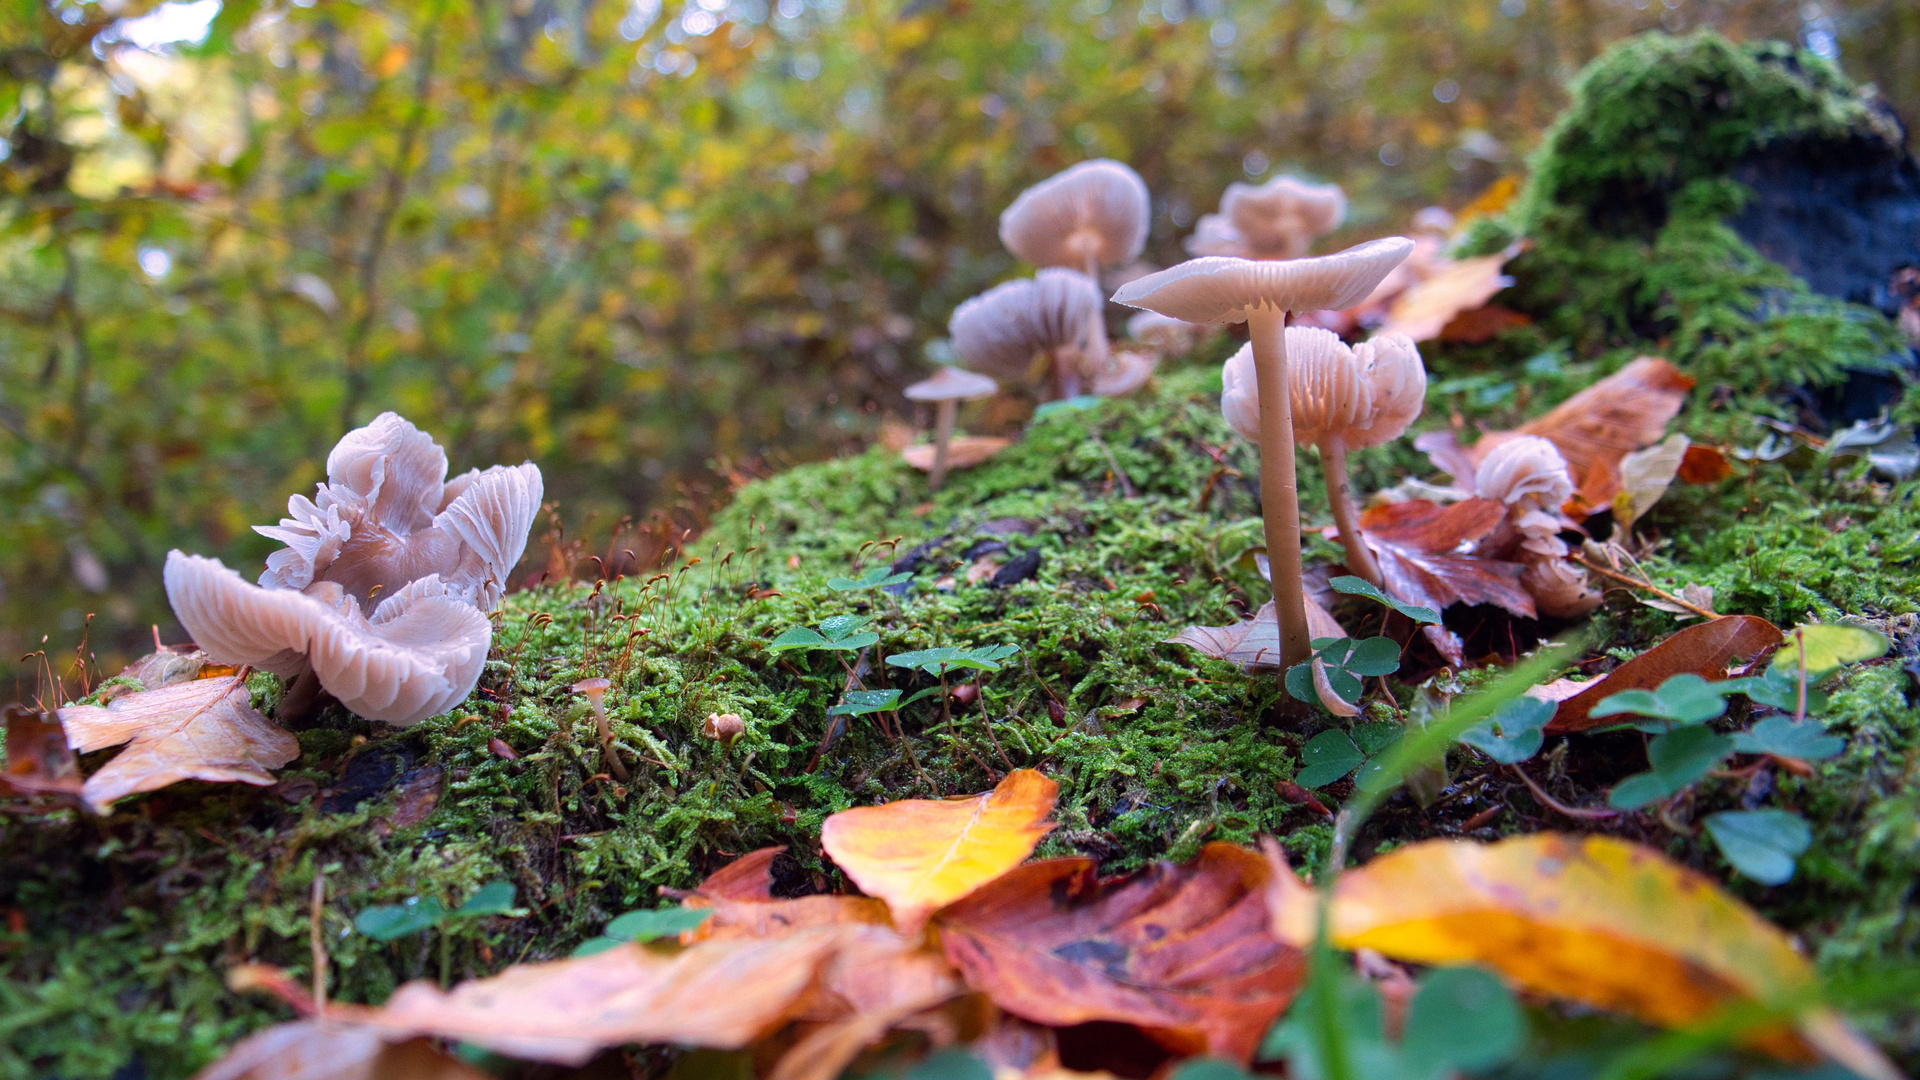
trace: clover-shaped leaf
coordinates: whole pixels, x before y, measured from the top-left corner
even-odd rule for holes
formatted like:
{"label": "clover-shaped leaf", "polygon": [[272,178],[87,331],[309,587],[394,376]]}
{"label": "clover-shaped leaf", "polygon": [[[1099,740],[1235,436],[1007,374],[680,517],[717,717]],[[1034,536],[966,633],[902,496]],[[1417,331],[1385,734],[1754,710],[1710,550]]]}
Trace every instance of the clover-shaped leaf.
{"label": "clover-shaped leaf", "polygon": [[967,669],[986,671],[998,671],[1006,659],[1020,652],[1019,645],[1004,644],[977,648],[943,647],[905,652],[887,657],[887,664],[914,669],[936,675],[944,671]]}
{"label": "clover-shaped leaf", "polygon": [[1783,810],[1767,808],[1753,811],[1728,811],[1711,814],[1702,820],[1706,829],[1722,853],[1740,874],[1766,885],[1779,885],[1793,878],[1796,858],[1811,845],[1811,831],[1803,818]]}
{"label": "clover-shaped leaf", "polygon": [[844,615],[828,618],[820,623],[818,630],[800,627],[783,632],[769,643],[767,651],[772,654],[795,649],[805,650],[856,651],[879,642],[877,633],[862,630],[869,620],[863,616]]}
{"label": "clover-shaped leaf", "polygon": [[1514,764],[1532,758],[1540,749],[1544,740],[1543,728],[1555,715],[1556,707],[1554,703],[1523,695],[1502,703],[1487,720],[1461,734],[1460,741],[1480,751],[1496,762],[1503,764]]}
{"label": "clover-shaped leaf", "polygon": [[887,710],[897,707],[901,693],[899,689],[878,690],[852,690],[845,693],[841,702],[827,710],[830,716],[840,715],[859,716]]}
{"label": "clover-shaped leaf", "polygon": [[[1773,666],[1761,675],[1727,681],[1727,685],[1736,687],[1752,701],[1789,712],[1798,712],[1800,705],[1799,674],[1797,668],[1789,669]],[[1829,702],[1827,694],[1809,685],[1806,690],[1805,705],[1807,715],[1824,712]],[[1815,677],[1809,675],[1809,683]]]}
{"label": "clover-shaped leaf", "polygon": [[1418,623],[1440,624],[1441,620],[1439,612],[1430,607],[1407,604],[1393,598],[1381,589],[1364,579],[1356,576],[1339,576],[1331,579],[1329,584],[1336,592],[1370,598],[1397,611]]}
{"label": "clover-shaped leaf", "polygon": [[376,941],[385,942],[437,926],[447,917],[447,912],[439,902],[429,898],[413,897],[399,905],[379,905],[364,910],[355,919],[355,928],[364,935]]}
{"label": "clover-shaped leaf", "polygon": [[1648,755],[1652,770],[1627,777],[1614,787],[1609,796],[1609,804],[1618,809],[1632,810],[1671,795],[1703,776],[1734,751],[1734,739],[1701,726],[1685,726],[1657,736],[1648,744]]}
{"label": "clover-shaped leaf", "polygon": [[911,572],[894,573],[889,566],[879,566],[868,571],[857,578],[832,577],[827,582],[828,589],[838,592],[857,591],[878,588],[888,588],[902,584],[911,580],[913,576]]}
{"label": "clover-shaped leaf", "polygon": [[1307,742],[1301,752],[1301,768],[1293,780],[1303,787],[1312,788],[1322,787],[1343,778],[1361,765],[1367,758],[1345,731],[1334,729],[1320,733]]}
{"label": "clover-shaped leaf", "polygon": [[1838,755],[1845,747],[1845,739],[1827,733],[1823,724],[1812,720],[1796,723],[1788,716],[1776,715],[1760,720],[1750,731],[1733,734],[1734,748],[1737,753],[1764,754],[1810,761],[1824,760]]}
{"label": "clover-shaped leaf", "polygon": [[524,910],[514,907],[515,889],[512,883],[504,880],[497,880],[485,884],[450,914],[455,917],[476,917],[496,915],[525,914]]}
{"label": "clover-shaped leaf", "polygon": [[677,935],[685,931],[696,929],[714,913],[710,908],[673,907],[654,910],[639,910],[626,913],[610,921],[603,932],[605,936],[621,941],[646,942]]}
{"label": "clover-shaped leaf", "polygon": [[1697,674],[1683,673],[1670,677],[1653,691],[1639,689],[1622,691],[1605,698],[1590,711],[1594,718],[1620,714],[1632,714],[1684,725],[1698,724],[1723,715],[1727,709],[1726,694],[1743,691],[1742,680],[1725,680],[1710,682]]}
{"label": "clover-shaped leaf", "polygon": [[[1386,636],[1359,640],[1332,637],[1313,639],[1312,645],[1325,670],[1329,684],[1338,696],[1351,705],[1357,705],[1362,692],[1364,678],[1391,674],[1399,669],[1401,646]],[[1290,694],[1299,700],[1311,703],[1319,700],[1314,688],[1311,664],[1299,664],[1288,670],[1284,683]]]}

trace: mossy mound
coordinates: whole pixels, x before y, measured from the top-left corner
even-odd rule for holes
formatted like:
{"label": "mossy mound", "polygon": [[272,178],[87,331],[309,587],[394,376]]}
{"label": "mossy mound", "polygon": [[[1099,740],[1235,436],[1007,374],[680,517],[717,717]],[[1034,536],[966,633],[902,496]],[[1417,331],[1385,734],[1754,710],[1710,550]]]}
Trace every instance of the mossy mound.
{"label": "mossy mound", "polygon": [[[1184,625],[1226,623],[1260,601],[1254,456],[1218,415],[1218,341],[1132,399],[1048,414],[991,463],[959,473],[939,495],[885,450],[801,467],[743,488],[699,543],[701,560],[658,580],[545,586],[508,597],[480,692],[459,711],[398,732],[333,711],[299,737],[303,752],[276,790],[188,783],[124,803],[111,818],[0,816],[0,1077],[182,1077],[279,1010],[224,989],[221,972],[247,959],[307,972],[310,883],[324,872],[331,896],[320,919],[340,999],[379,1002],[408,977],[462,978],[568,952],[615,916],[765,844],[793,846],[779,879],[795,895],[837,883],[816,845],[821,819],[851,804],[982,790],[1009,764],[1043,769],[1062,784],[1059,824],[1040,854],[1091,853],[1113,872],[1214,841],[1274,834],[1309,869],[1327,854],[1325,818],[1279,796],[1305,740],[1332,720],[1282,721],[1273,680],[1164,643]],[[1641,523],[1656,579],[1713,585],[1716,608],[1778,621],[1867,617],[1895,637],[1896,654],[1844,674],[1827,718],[1848,752],[1766,792],[1737,777],[1707,778],[1678,817],[1637,814],[1586,824],[1554,815],[1509,774],[1458,752],[1450,788],[1427,808],[1396,796],[1359,837],[1358,858],[1412,839],[1596,826],[1657,846],[1715,876],[1799,935],[1829,972],[1860,962],[1920,964],[1913,886],[1920,877],[1920,718],[1907,665],[1920,645],[1920,510],[1915,483],[1876,483],[1861,462],[1766,463],[1718,487],[1675,487]],[[1514,213],[1536,245],[1516,267],[1538,322],[1488,345],[1431,350],[1433,393],[1423,426],[1510,426],[1576,391],[1634,352],[1663,350],[1738,394],[1698,393],[1680,427],[1707,440],[1742,445],[1759,437],[1747,407],[1791,378],[1832,376],[1881,342],[1880,315],[1821,303],[1739,243],[1716,217],[1734,194],[1721,171],[1678,164],[1655,240],[1610,231],[1575,204],[1532,196]],[[1021,650],[962,704],[926,699],[901,710],[897,735],[873,717],[830,718],[857,663],[865,686],[930,687],[880,659],[909,649],[997,644]],[[1745,803],[1798,809],[1816,833],[1792,883],[1767,890],[1735,877],[1691,819]],[[528,914],[478,919],[377,944],[351,923],[368,906],[427,896],[449,906],[504,878]],[[1582,802],[1646,763],[1638,735],[1617,732],[1549,746],[1545,781],[1560,800]],[[1632,1030],[1591,1021],[1543,1025],[1540,1051],[1515,1075],[1582,1075]],[[1588,674],[1676,629],[1675,619],[1617,593],[1593,619]],[[868,618],[880,641],[865,655],[767,652],[778,633],[846,613]],[[1758,53],[1653,40],[1615,52],[1583,80],[1573,117],[1599,107],[1608,71],[1690,45],[1754,78],[1772,77]],[[576,679],[610,676],[609,706],[632,780],[608,778]],[[1544,627],[1458,610],[1449,615],[1483,657],[1525,651]],[[1369,491],[1431,470],[1403,441],[1355,455],[1355,485]],[[1913,1067],[1920,1062],[1920,1028],[1910,1007],[1862,1018]],[[895,563],[914,576],[901,594],[829,584]],[[1302,460],[1303,511],[1311,526],[1329,520],[1312,457]],[[1852,125],[1842,86],[1811,80],[1820,115]],[[708,713],[739,713],[747,733],[730,747],[702,733]],[[1566,123],[1540,159],[1540,175],[1601,175],[1554,160]],[[1775,314],[1756,317],[1753,298],[1774,289],[1797,299]],[[1363,721],[1393,726],[1401,716],[1383,701]],[[1329,565],[1339,549],[1315,539],[1309,561]],[[270,707],[279,688],[259,677],[255,704]],[[1365,607],[1339,612],[1362,627]]]}

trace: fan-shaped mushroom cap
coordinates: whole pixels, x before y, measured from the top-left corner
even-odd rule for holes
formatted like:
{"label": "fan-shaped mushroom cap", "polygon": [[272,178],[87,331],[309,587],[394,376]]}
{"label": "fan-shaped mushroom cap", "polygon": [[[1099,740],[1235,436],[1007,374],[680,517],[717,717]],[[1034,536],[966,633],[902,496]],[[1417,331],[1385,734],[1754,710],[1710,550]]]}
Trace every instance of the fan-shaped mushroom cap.
{"label": "fan-shaped mushroom cap", "polygon": [[1150,224],[1149,193],[1143,180],[1128,166],[1107,158],[1079,163],[1023,191],[1001,214],[999,236],[1010,252],[1039,267],[1062,266],[1084,269],[1090,259],[1103,267],[1127,263],[1140,256]]}
{"label": "fan-shaped mushroom cap", "polygon": [[1080,343],[1086,332],[1090,313],[1102,303],[1098,286],[1084,274],[1064,268],[1042,269],[1035,277],[1008,281],[962,303],[950,318],[949,333],[954,349],[971,366],[1011,380],[1025,377],[1036,353]]}
{"label": "fan-shaped mushroom cap", "polygon": [[1503,502],[1511,508],[1510,513],[1523,513],[1529,510],[1556,510],[1571,497],[1574,489],[1566,461],[1552,442],[1542,437],[1528,435],[1509,439],[1493,449],[1481,463],[1475,473],[1474,486],[1479,496]]}
{"label": "fan-shaped mushroom cap", "polygon": [[1456,224],[1456,218],[1451,212],[1440,206],[1429,206],[1417,212],[1412,219],[1412,229],[1420,233],[1445,235],[1453,230]]}
{"label": "fan-shaped mushroom cap", "polygon": [[[1375,446],[1400,436],[1424,406],[1425,373],[1417,350],[1409,340],[1376,340],[1350,348],[1330,331],[1312,327],[1288,327],[1285,331],[1289,365],[1289,387],[1295,441],[1302,445],[1314,445],[1331,435],[1338,435],[1348,448]],[[1234,353],[1223,370],[1222,412],[1231,427],[1244,437],[1257,442],[1259,430],[1259,401],[1251,343]]]}
{"label": "fan-shaped mushroom cap", "polygon": [[208,656],[221,663],[250,665],[286,677],[311,668],[323,687],[356,714],[402,727],[449,710],[472,692],[483,666],[492,634],[489,619],[433,575],[411,582],[381,602],[370,617],[363,614],[360,603],[339,584],[323,580],[304,592],[255,586],[216,561],[172,551],[163,575],[169,599],[181,622]]}
{"label": "fan-shaped mushroom cap", "polygon": [[1267,308],[1285,312],[1345,308],[1366,297],[1412,249],[1412,240],[1396,237],[1372,241],[1328,256],[1278,261],[1259,261],[1226,257],[1197,258],[1127,284],[1115,294],[1114,301],[1196,323],[1234,323],[1246,320],[1248,310]]}
{"label": "fan-shaped mushroom cap", "polygon": [[910,385],[904,391],[904,395],[911,400],[929,402],[970,400],[992,396],[999,386],[992,378],[950,365],[944,365],[935,375]]}
{"label": "fan-shaped mushroom cap", "polygon": [[1113,351],[1105,367],[1092,372],[1091,393],[1104,397],[1122,397],[1132,394],[1147,383],[1156,367],[1156,358],[1153,354],[1130,350]]}
{"label": "fan-shaped mushroom cap", "polygon": [[1314,239],[1334,231],[1345,217],[1347,199],[1337,184],[1312,184],[1291,175],[1280,175],[1260,186],[1236,182],[1228,185],[1221,199],[1220,212],[1256,258],[1295,258],[1305,253]]}
{"label": "fan-shaped mushroom cap", "polygon": [[1137,311],[1127,320],[1126,328],[1130,338],[1164,353],[1176,353],[1188,351],[1206,330],[1203,326],[1162,315],[1156,311]]}
{"label": "fan-shaped mushroom cap", "polygon": [[1243,236],[1226,217],[1220,214],[1204,214],[1195,222],[1195,232],[1183,240],[1183,247],[1191,254],[1197,256],[1225,256],[1251,258],[1255,255]]}
{"label": "fan-shaped mushroom cap", "polygon": [[328,457],[328,482],[319,486],[315,499],[295,496],[288,501],[288,516],[276,526],[255,526],[255,530],[288,546],[270,555],[259,583],[269,588],[304,589],[319,581],[336,582],[369,607],[419,578],[436,573],[452,593],[484,609],[498,604],[507,575],[522,555],[543,494],[542,477],[534,464],[475,470],[446,482],[447,457],[429,436],[393,413],[385,413],[366,427],[347,433]]}

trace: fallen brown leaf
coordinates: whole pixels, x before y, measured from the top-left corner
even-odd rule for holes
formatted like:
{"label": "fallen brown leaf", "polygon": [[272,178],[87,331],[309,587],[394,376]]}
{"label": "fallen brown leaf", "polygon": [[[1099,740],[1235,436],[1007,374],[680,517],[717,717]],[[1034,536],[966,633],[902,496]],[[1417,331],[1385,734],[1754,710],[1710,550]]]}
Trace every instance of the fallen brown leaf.
{"label": "fallen brown leaf", "polygon": [[[1192,626],[1167,639],[1167,643],[1186,645],[1205,655],[1234,663],[1248,670],[1277,668],[1280,654],[1278,629],[1273,601],[1268,601],[1259,609],[1254,618],[1219,627]],[[1346,637],[1346,632],[1326,609],[1309,596],[1304,598],[1310,633],[1314,637]]]}
{"label": "fallen brown leaf", "polygon": [[1488,304],[1475,310],[1463,312],[1451,319],[1441,330],[1439,338],[1442,342],[1460,344],[1480,344],[1489,341],[1510,329],[1531,324],[1533,320],[1528,316],[1496,304]]}
{"label": "fallen brown leaf", "polygon": [[887,928],[873,927],[849,938],[823,969],[815,1002],[799,1018],[824,1021],[824,1025],[806,1034],[782,1056],[769,1080],[835,1080],[859,1053],[899,1025],[964,993],[966,988],[955,969],[939,952],[926,948],[922,938],[908,939]]}
{"label": "fallen brown leaf", "polygon": [[1032,769],[1015,769],[991,791],[961,800],[902,800],[880,806],[858,807],[829,816],[822,827],[821,842],[827,853],[864,892],[886,901],[896,926],[906,934],[917,934],[931,912],[964,896],[1018,865],[1053,826],[1048,820],[1059,792],[1055,782]]}
{"label": "fallen brown leaf", "polygon": [[1732,463],[1720,449],[1709,445],[1693,444],[1688,446],[1678,471],[1678,479],[1684,483],[1702,485],[1719,483],[1732,476],[1734,469]]}
{"label": "fallen brown leaf", "polygon": [[[949,442],[948,469],[963,469],[981,464],[1009,446],[1013,441],[1006,438],[981,436],[957,436]],[[931,444],[918,444],[901,450],[902,459],[910,466],[924,472],[932,471],[936,448]]]}
{"label": "fallen brown leaf", "polygon": [[1518,582],[1523,569],[1519,564],[1476,557],[1459,551],[1462,545],[1488,535],[1506,519],[1506,506],[1495,500],[1472,498],[1445,506],[1421,499],[1371,505],[1363,512],[1359,524],[1363,536],[1377,555],[1387,591],[1401,601],[1442,611],[1453,603],[1496,605],[1520,617],[1536,617],[1533,599]]}
{"label": "fallen brown leaf", "polygon": [[393,828],[404,828],[419,824],[431,816],[441,796],[445,782],[445,771],[435,766],[429,766],[410,773],[401,786],[394,812],[388,818]]}
{"label": "fallen brown leaf", "polygon": [[1482,308],[1497,293],[1513,284],[1513,279],[1503,274],[1502,269],[1511,256],[1507,251],[1490,255],[1450,261],[1442,265],[1430,276],[1411,285],[1389,308],[1387,319],[1376,333],[1404,333],[1417,342],[1431,340],[1441,336],[1443,330],[1461,314]]}
{"label": "fallen brown leaf", "polygon": [[193,1080],[487,1080],[488,1075],[448,1055],[422,1038],[395,1042],[370,1029],[312,1020],[301,1020],[277,1025],[254,1034],[234,1045],[219,1061],[198,1073]]}
{"label": "fallen brown leaf", "polygon": [[1195,862],[1182,867],[1160,862],[1132,876],[1100,882],[1092,859],[1053,859],[1017,868],[938,915],[942,946],[969,982],[1009,1012],[1038,1023],[1059,1027],[1103,1019],[1139,1025],[1172,1049],[1247,1062],[1266,1030],[1294,997],[1303,975],[1302,955],[1269,934],[1264,897],[1270,871],[1258,853],[1227,844],[1207,844]]}
{"label": "fallen brown leaf", "polygon": [[237,676],[222,676],[128,695],[103,706],[68,706],[58,711],[73,750],[84,753],[123,743],[130,744],[86,781],[82,797],[98,813],[105,814],[116,799],[190,779],[270,785],[276,781],[271,772],[299,756],[298,740],[251,707],[246,687]]}
{"label": "fallen brown leaf", "polygon": [[1751,661],[1767,650],[1784,642],[1781,631],[1763,618],[1733,614],[1685,628],[1601,678],[1588,683],[1578,693],[1561,701],[1546,729],[1549,733],[1575,732],[1619,722],[1612,718],[1592,719],[1589,712],[1608,696],[1629,689],[1654,690],[1675,674],[1691,673],[1713,681],[1727,677],[1729,663]]}
{"label": "fallen brown leaf", "polygon": [[[161,646],[153,653],[137,659],[121,671],[121,676],[137,680],[145,690],[157,690],[198,678],[202,670],[210,665],[207,657],[196,645],[188,644]],[[130,687],[125,692],[133,692]]]}
{"label": "fallen brown leaf", "polygon": [[75,757],[58,718],[16,704],[5,706],[5,768],[0,773],[0,785],[8,786],[21,795],[40,795],[79,796],[83,784]]}

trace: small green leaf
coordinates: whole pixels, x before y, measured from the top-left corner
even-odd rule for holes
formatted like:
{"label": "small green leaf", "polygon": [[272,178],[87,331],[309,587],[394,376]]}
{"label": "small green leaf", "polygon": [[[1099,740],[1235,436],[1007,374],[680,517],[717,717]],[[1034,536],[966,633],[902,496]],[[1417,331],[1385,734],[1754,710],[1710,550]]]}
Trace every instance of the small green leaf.
{"label": "small green leaf", "polygon": [[1703,824],[1729,863],[1741,874],[1770,887],[1792,879],[1796,858],[1810,847],[1811,832],[1806,822],[1797,815],[1783,810],[1768,808],[1754,811],[1728,811],[1707,815]]}
{"label": "small green leaf", "polygon": [[1711,682],[1691,672],[1670,677],[1655,691],[1629,690],[1610,695],[1593,708],[1590,715],[1597,717],[1628,713],[1681,724],[1699,724],[1724,714],[1727,708],[1726,695],[1744,689],[1729,680]]}
{"label": "small green leaf", "polygon": [[712,909],[675,907],[650,910],[638,910],[626,913],[610,921],[604,931],[605,936],[620,941],[648,942],[698,928],[713,914]]}
{"label": "small green leaf", "polygon": [[1290,696],[1300,701],[1311,704],[1318,704],[1318,698],[1313,685],[1310,664],[1304,663],[1295,665],[1286,672],[1284,679],[1284,685]]}
{"label": "small green leaf", "polygon": [[484,884],[451,914],[467,918],[515,913],[515,888],[511,882],[499,880]]}
{"label": "small green leaf", "polygon": [[903,1080],[993,1080],[993,1071],[977,1057],[962,1049],[950,1048],[933,1052],[905,1072]]}
{"label": "small green leaf", "polygon": [[812,628],[796,627],[783,632],[768,644],[767,652],[774,653],[795,649],[831,648],[833,643]]}
{"label": "small green leaf", "polygon": [[1394,599],[1379,588],[1362,578],[1355,576],[1340,576],[1332,578],[1329,584],[1336,592],[1370,598],[1395,610],[1418,623],[1438,624],[1442,621],[1439,612],[1429,607],[1407,604]]}
{"label": "small green leaf", "polygon": [[1364,754],[1372,756],[1382,753],[1402,736],[1404,729],[1400,724],[1388,722],[1370,722],[1356,725],[1350,732],[1352,738]]}
{"label": "small green leaf", "polygon": [[1308,741],[1302,749],[1301,760],[1302,768],[1294,777],[1295,782],[1307,788],[1318,788],[1334,782],[1346,776],[1363,763],[1366,757],[1345,732],[1336,729],[1323,732]]}
{"label": "small green leaf", "polygon": [[1480,751],[1496,762],[1503,764],[1513,764],[1530,759],[1539,751],[1544,741],[1543,729],[1557,711],[1554,703],[1522,695],[1504,702],[1497,708],[1489,719],[1462,733],[1460,741]]}
{"label": "small green leaf", "polygon": [[1667,778],[1656,772],[1649,771],[1630,775],[1616,784],[1609,794],[1608,802],[1611,807],[1624,810],[1632,810],[1674,794],[1679,789],[1670,783]]}
{"label": "small green leaf", "polygon": [[869,631],[854,634],[818,647],[826,650],[854,652],[878,643],[879,638],[877,633]]}
{"label": "small green leaf", "polygon": [[1373,637],[1357,642],[1352,651],[1341,666],[1356,676],[1374,677],[1392,674],[1400,668],[1401,648],[1398,643],[1388,637]]}
{"label": "small green leaf", "polygon": [[1079,395],[1074,397],[1046,402],[1041,404],[1035,408],[1032,418],[1035,423],[1052,416],[1059,414],[1082,411],[1099,404],[1106,399],[1096,395]]}
{"label": "small green leaf", "polygon": [[832,577],[827,583],[829,589],[839,592],[891,587],[911,580],[913,575],[909,572],[893,573],[888,566],[879,566],[868,571],[857,578]]}
{"label": "small green leaf", "polygon": [[1478,1072],[1510,1061],[1523,1047],[1526,1033],[1525,1016],[1510,990],[1494,975],[1476,968],[1453,967],[1434,970],[1423,979],[1408,1008],[1400,1046],[1405,1080],[1425,1080],[1454,1072]]}
{"label": "small green leaf", "polygon": [[1786,644],[1773,657],[1770,669],[1797,674],[1800,667],[1800,657],[1804,649],[1808,678],[1817,678],[1845,664],[1874,659],[1886,653],[1890,646],[1887,637],[1867,628],[1847,625],[1814,624],[1797,627],[1786,635]]}
{"label": "small green leaf", "polygon": [[937,674],[942,664],[949,662],[962,651],[953,647],[941,647],[898,653],[888,656],[886,662],[890,665],[921,669]]}
{"label": "small green leaf", "polygon": [[596,955],[624,944],[621,940],[604,936],[588,939],[580,943],[570,955],[575,958]]}
{"label": "small green leaf", "polygon": [[1656,736],[1648,745],[1648,757],[1653,768],[1648,772],[1628,777],[1615,787],[1609,797],[1609,805],[1619,809],[1633,809],[1672,794],[1698,779],[1733,752],[1735,740],[1704,727],[1687,726]]}
{"label": "small green leaf", "polygon": [[901,692],[898,688],[881,690],[858,690],[848,691],[841,702],[828,710],[828,715],[864,715],[896,708]]}
{"label": "small green leaf", "polygon": [[1251,1080],[1250,1073],[1231,1062],[1215,1058],[1188,1059],[1171,1074],[1170,1080]]}
{"label": "small green leaf", "polygon": [[828,618],[818,624],[818,630],[828,641],[839,642],[852,633],[864,627],[868,621],[867,617],[855,615],[842,615]]}
{"label": "small green leaf", "polygon": [[1761,720],[1750,731],[1737,733],[1733,736],[1736,753],[1768,754],[1810,761],[1824,760],[1840,754],[1846,746],[1844,738],[1828,734],[1823,724],[1812,719],[1796,724],[1790,717],[1777,715]]}
{"label": "small green leaf", "polygon": [[385,905],[368,908],[355,918],[355,927],[362,934],[374,940],[384,942],[435,927],[446,918],[447,913],[441,904],[433,899],[411,898],[400,905]]}

